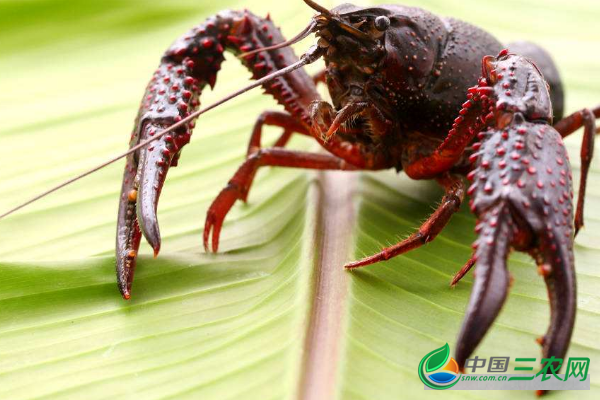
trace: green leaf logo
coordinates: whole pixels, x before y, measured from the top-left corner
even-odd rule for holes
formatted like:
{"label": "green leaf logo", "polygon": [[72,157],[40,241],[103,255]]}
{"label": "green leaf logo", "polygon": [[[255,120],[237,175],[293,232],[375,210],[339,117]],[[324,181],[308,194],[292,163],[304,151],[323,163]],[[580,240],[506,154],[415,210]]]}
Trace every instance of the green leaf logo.
{"label": "green leaf logo", "polygon": [[[458,377],[459,373],[457,365],[455,360],[449,356],[450,352],[449,344],[446,343],[445,345],[430,352],[420,361],[418,369],[418,374],[422,382],[427,386],[436,390],[442,390],[450,388],[456,384],[459,380]],[[445,370],[435,373],[431,373],[443,367]],[[455,375],[449,381],[448,379],[448,374]]]}
{"label": "green leaf logo", "polygon": [[447,362],[450,352],[447,342],[445,345],[431,352],[429,358],[426,363],[426,372],[428,373],[436,370],[443,366]]}

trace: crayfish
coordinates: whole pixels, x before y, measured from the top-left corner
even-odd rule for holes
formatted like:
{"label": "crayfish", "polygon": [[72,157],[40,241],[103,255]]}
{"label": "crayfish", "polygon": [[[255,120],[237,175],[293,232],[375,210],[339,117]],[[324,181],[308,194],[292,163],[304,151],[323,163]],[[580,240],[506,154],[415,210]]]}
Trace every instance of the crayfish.
{"label": "crayfish", "polygon": [[[116,248],[116,267],[119,290],[125,299],[129,299],[142,234],[158,255],[161,245],[156,206],[170,166],[176,166],[183,147],[189,142],[201,93],[207,84],[213,88],[226,50],[236,54],[262,87],[282,105],[285,111],[264,111],[258,118],[251,133],[246,159],[208,209],[203,235],[204,249],[217,252],[224,218],[237,200],[246,201],[258,168],[268,166],[345,171],[394,169],[414,179],[434,179],[445,191],[442,201],[428,219],[408,238],[371,256],[345,265],[350,270],[390,259],[434,240],[468,195],[470,207],[477,217],[475,251],[451,282],[455,285],[476,263],[477,267],[473,290],[456,347],[456,361],[461,369],[494,321],[506,299],[510,281],[506,260],[512,248],[532,255],[546,283],[550,300],[551,322],[547,332],[540,341],[545,358],[563,358],[569,346],[576,313],[576,290],[573,249],[574,237],[582,226],[586,179],[591,160],[600,108],[584,109],[563,118],[564,93],[558,71],[548,53],[536,45],[525,41],[504,45],[482,29],[452,18],[441,18],[422,9],[397,5],[364,8],[345,4],[329,10],[310,0],[304,2],[318,12],[300,34],[286,42],[269,17],[261,18],[248,11],[224,11],[212,16],[180,38],[167,50],[147,87],[130,141],[120,198]],[[571,169],[562,138],[584,127],[581,155],[581,176],[578,200],[574,206]],[[326,152],[313,153],[285,149],[292,134],[312,136]],[[278,126],[283,132],[272,148],[261,146],[263,126]],[[314,33],[319,40],[299,59],[289,46]],[[322,58],[327,68],[312,78],[300,67]],[[326,84],[333,104],[322,100],[316,87],[320,81]],[[464,177],[473,182],[467,190]]]}
{"label": "crayfish", "polygon": [[[217,252],[223,220],[237,199],[245,202],[258,168],[272,166],[326,170],[380,170],[393,168],[415,179],[435,179],[446,192],[439,206],[414,234],[381,252],[344,266],[352,269],[383,261],[426,244],[436,237],[460,206],[466,194],[471,197],[470,205],[477,218],[475,252],[453,281],[454,285],[476,262],[477,272],[471,298],[457,343],[456,359],[460,369],[491,326],[506,299],[510,280],[506,260],[512,248],[532,255],[547,285],[551,308],[551,324],[541,342],[544,356],[563,358],[569,345],[576,312],[576,291],[573,250],[574,237],[582,226],[586,178],[593,151],[596,118],[600,117],[600,108],[585,109],[563,118],[563,89],[557,69],[547,52],[532,43],[520,42],[504,46],[485,31],[456,19],[438,17],[422,9],[396,5],[366,8],[346,4],[329,10],[309,0],[304,2],[318,12],[306,29],[287,43],[269,17],[261,18],[248,11],[222,11],[188,32],[167,50],[147,89],[131,139],[131,146],[178,122],[199,106],[199,97],[206,84],[214,87],[225,49],[237,55],[258,80],[299,61],[289,45],[315,32],[319,42],[311,49],[310,62],[322,56],[327,69],[313,79],[301,68],[263,83],[263,89],[281,104],[286,111],[266,111],[258,117],[251,134],[246,159],[208,209],[203,236],[205,250]],[[122,296],[129,298],[142,233],[158,255],[161,242],[156,212],[158,200],[169,167],[176,165],[183,146],[188,143],[193,127],[191,122],[128,156],[120,200],[117,239],[117,277]],[[582,148],[582,176],[577,205],[573,206],[572,173],[562,139],[583,126],[585,130]],[[314,137],[328,153],[312,153],[284,149],[293,133]],[[273,147],[261,147],[261,135],[264,125],[278,126],[284,131]],[[316,87],[317,81],[325,81],[333,104],[321,100]],[[462,175],[473,182],[467,190]]]}

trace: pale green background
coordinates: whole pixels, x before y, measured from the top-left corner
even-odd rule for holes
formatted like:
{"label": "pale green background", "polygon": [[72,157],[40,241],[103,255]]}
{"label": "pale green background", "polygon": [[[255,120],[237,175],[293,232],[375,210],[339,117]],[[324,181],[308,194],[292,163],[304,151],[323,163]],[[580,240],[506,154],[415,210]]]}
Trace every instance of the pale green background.
{"label": "pale green background", "polygon": [[[152,261],[150,249],[144,244],[131,302],[123,302],[116,291],[113,254],[116,208],[123,164],[112,166],[0,223],[0,399],[58,398],[138,398],[271,399],[295,398],[311,287],[315,185],[313,174],[282,169],[260,172],[248,206],[236,205],[226,221],[221,248],[229,253],[209,257],[201,251],[200,234],[207,207],[241,161],[251,125],[261,110],[275,106],[256,91],[203,118],[178,167],[171,171],[158,209],[164,240],[160,259]],[[0,211],[125,149],[142,92],[164,49],[179,35],[218,9],[248,7],[261,16],[269,12],[289,37],[301,29],[313,13],[299,1],[204,2],[199,0],[161,2],[126,0],[91,1],[18,0],[0,2]],[[451,275],[470,255],[474,220],[465,208],[434,243],[418,251],[353,275],[338,373],[340,399],[457,398],[534,398],[530,392],[424,392],[415,370],[421,357],[446,342],[453,346],[471,286],[471,276],[453,291],[446,287]],[[482,25],[504,42],[525,38],[543,44],[556,59],[566,84],[568,111],[600,103],[599,1],[480,1],[406,1],[404,2]],[[439,200],[439,192],[430,184],[410,181],[393,173],[364,174],[356,200],[359,210],[353,258],[370,253],[413,230]],[[590,177],[586,227],[577,240],[576,253],[579,284],[579,313],[570,354],[592,357],[592,393],[553,393],[553,399],[597,397],[600,373],[599,333],[600,291],[600,162],[594,161]],[[515,281],[508,304],[477,354],[541,357],[533,339],[544,332],[549,317],[545,288],[529,258],[516,254],[510,261]],[[203,97],[204,104],[244,84],[250,75],[232,60],[218,77],[217,90]],[[580,133],[567,141],[577,182]],[[293,147],[313,147],[311,141],[294,140]],[[311,39],[295,47],[304,49]]]}

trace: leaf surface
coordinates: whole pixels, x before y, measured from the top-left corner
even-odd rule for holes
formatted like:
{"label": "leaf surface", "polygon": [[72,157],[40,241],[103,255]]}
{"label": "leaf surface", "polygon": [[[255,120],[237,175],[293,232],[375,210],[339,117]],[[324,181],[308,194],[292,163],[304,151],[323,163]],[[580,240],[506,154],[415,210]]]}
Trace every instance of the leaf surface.
{"label": "leaf surface", "polygon": [[[164,249],[156,260],[148,246],[143,243],[131,301],[123,302],[116,288],[113,256],[118,195],[123,164],[112,166],[0,222],[0,399],[124,398],[283,399],[304,398],[373,399],[426,398],[442,395],[424,391],[416,370],[424,355],[448,342],[451,356],[473,281],[469,275],[453,290],[448,287],[451,276],[470,257],[475,219],[465,206],[433,243],[385,263],[351,273],[340,271],[342,262],[373,253],[413,231],[439,201],[441,193],[432,183],[412,181],[393,172],[350,174],[318,174],[298,170],[266,169],[259,173],[247,205],[236,204],[225,223],[220,254],[208,255],[201,248],[201,232],[207,207],[242,161],[252,124],[259,112],[277,106],[256,90],[199,119],[192,141],[184,150],[180,166],[171,170],[158,208]],[[0,174],[0,210],[5,209],[125,149],[142,92],[164,49],[180,34],[219,9],[248,7],[260,16],[270,12],[289,38],[303,27],[313,13],[299,1],[291,4],[273,1],[228,2],[114,0],[99,2],[48,0],[0,1],[0,122],[0,145],[3,150]],[[600,56],[592,51],[600,42],[597,24],[600,6],[593,0],[509,2],[448,1],[404,1],[483,26],[505,41],[526,38],[542,44],[553,53],[564,77],[570,111],[598,104]],[[477,356],[541,357],[534,339],[545,332],[549,317],[546,289],[530,258],[516,253],[509,260],[514,282],[505,309],[477,352]],[[596,261],[600,256],[600,164],[596,158],[590,171],[585,227],[577,239],[578,316],[569,355],[599,359],[600,278]],[[229,57],[214,92],[202,97],[205,105],[246,83],[250,75]],[[445,398],[505,398],[506,392],[447,392]],[[577,185],[581,132],[567,140]],[[592,393],[577,393],[583,399],[599,389],[600,365],[591,362]],[[316,150],[315,144],[304,138],[294,138],[290,147]],[[532,392],[510,392],[512,398],[533,399]],[[553,399],[572,398],[572,393],[553,393]],[[271,128],[266,138],[273,142],[278,132]]]}

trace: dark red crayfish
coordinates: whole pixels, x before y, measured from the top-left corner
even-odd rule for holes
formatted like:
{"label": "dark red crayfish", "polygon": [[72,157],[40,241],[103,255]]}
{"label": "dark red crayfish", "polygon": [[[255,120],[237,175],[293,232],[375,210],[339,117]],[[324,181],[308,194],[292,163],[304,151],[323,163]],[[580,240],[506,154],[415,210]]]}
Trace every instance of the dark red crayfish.
{"label": "dark red crayfish", "polygon": [[[300,36],[287,43],[269,18],[260,18],[247,11],[223,11],[188,32],[167,50],[147,89],[130,143],[131,147],[182,120],[199,106],[199,96],[206,85],[214,86],[225,49],[237,54],[256,79],[299,61],[288,45],[314,32],[319,39],[311,57],[323,57],[327,70],[313,78],[299,69],[266,82],[262,87],[286,109],[261,113],[252,131],[246,159],[209,208],[204,231],[204,247],[217,252],[222,222],[236,200],[246,201],[256,171],[263,166],[342,170],[378,170],[394,168],[414,179],[435,179],[447,192],[439,206],[414,235],[374,255],[347,265],[348,270],[392,258],[433,240],[458,209],[466,194],[471,195],[470,206],[477,217],[475,253],[453,280],[455,284],[476,262],[477,275],[462,330],[457,341],[456,360],[461,368],[495,319],[506,298],[509,285],[507,258],[511,248],[531,254],[547,284],[551,308],[551,324],[542,341],[544,357],[563,357],[569,345],[576,309],[576,290],[573,253],[573,238],[583,224],[583,202],[588,168],[592,155],[596,118],[600,117],[600,108],[585,109],[563,118],[563,92],[558,72],[545,50],[525,41],[504,46],[487,32],[459,20],[438,17],[421,9],[396,5],[366,8],[346,4],[330,10],[305,0],[318,13]],[[119,210],[117,240],[117,278],[122,296],[129,298],[142,233],[158,254],[161,242],[156,213],[158,199],[169,167],[176,165],[182,148],[189,140],[194,124],[189,123],[127,157]],[[585,128],[582,150],[582,177],[577,204],[574,208],[571,170],[562,139],[581,127]],[[293,133],[314,137],[328,153],[311,153],[284,149]],[[261,147],[261,130],[267,124],[284,129],[275,147]],[[315,85],[319,79],[327,84],[333,105],[321,100]],[[474,183],[466,191],[463,174]]]}

